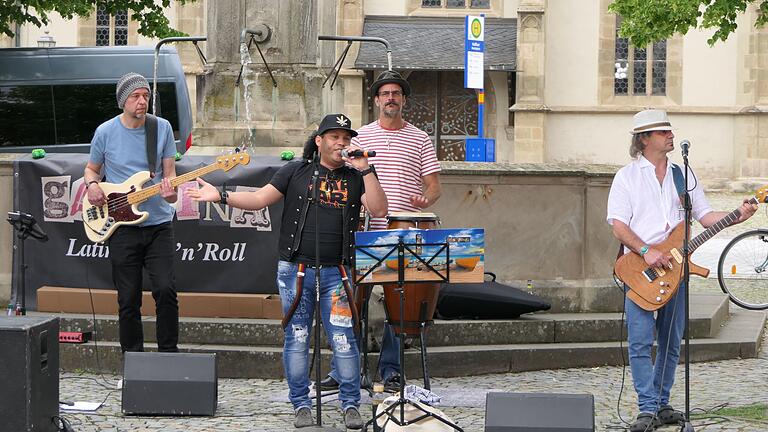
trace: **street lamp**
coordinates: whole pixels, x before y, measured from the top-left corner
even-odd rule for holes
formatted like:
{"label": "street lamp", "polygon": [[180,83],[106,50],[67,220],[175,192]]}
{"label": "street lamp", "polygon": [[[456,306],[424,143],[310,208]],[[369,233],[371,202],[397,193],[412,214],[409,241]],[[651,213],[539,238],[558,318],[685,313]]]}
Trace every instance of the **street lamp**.
{"label": "street lamp", "polygon": [[53,37],[49,35],[49,31],[45,30],[45,34],[40,37],[37,41],[38,47],[46,48],[50,48],[55,47],[56,43],[56,42]]}

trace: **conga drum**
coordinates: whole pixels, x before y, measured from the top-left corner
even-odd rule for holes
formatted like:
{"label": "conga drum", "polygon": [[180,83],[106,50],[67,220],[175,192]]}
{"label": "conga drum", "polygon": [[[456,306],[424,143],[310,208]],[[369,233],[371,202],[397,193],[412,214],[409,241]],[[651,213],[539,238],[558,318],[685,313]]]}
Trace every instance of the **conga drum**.
{"label": "conga drum", "polygon": [[[418,336],[422,323],[431,322],[435,311],[439,292],[440,284],[432,282],[426,283],[410,283],[406,282],[403,287],[404,291],[403,322],[403,327],[400,326],[400,298],[397,290],[399,284],[383,284],[385,302],[387,318],[395,333],[404,333]],[[405,229],[409,228],[430,229],[438,227],[439,219],[435,214],[423,212],[392,212],[388,217],[388,229]],[[415,252],[420,253],[420,248],[416,247]]]}

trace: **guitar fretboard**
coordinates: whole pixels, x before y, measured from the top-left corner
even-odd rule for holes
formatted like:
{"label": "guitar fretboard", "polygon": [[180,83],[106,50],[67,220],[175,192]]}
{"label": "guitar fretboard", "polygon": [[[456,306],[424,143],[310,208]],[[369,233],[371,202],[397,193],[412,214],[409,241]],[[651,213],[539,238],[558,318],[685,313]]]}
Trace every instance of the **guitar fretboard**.
{"label": "guitar fretboard", "polygon": [[[689,242],[689,253],[691,254],[701,245],[725,228],[731,225],[738,220],[741,215],[740,209],[735,209],[727,215],[698,235]],[[753,197],[748,202],[751,204],[760,204],[757,198]]]}
{"label": "guitar fretboard", "polygon": [[[194,170],[176,177],[171,180],[171,184],[174,188],[181,184],[214,171],[220,168],[219,162]],[[161,188],[161,184],[156,184],[128,194],[127,197],[128,201],[131,205],[140,203],[159,193]]]}

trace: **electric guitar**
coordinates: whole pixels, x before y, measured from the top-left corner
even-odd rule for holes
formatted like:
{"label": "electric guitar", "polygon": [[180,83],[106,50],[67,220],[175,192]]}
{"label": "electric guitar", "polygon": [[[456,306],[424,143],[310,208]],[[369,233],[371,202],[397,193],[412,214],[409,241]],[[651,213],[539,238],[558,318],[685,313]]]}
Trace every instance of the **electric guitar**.
{"label": "electric guitar", "polygon": [[[82,217],[86,234],[91,241],[99,243],[106,241],[119,226],[137,224],[148,218],[149,212],[138,210],[138,205],[155,195],[160,193],[160,184],[156,184],[146,188],[141,188],[150,178],[149,171],[142,171],[135,174],[120,184],[114,184],[105,182],[99,183],[106,197],[106,203],[100,207],[89,203],[87,194],[83,197],[82,206]],[[217,157],[216,162],[212,164],[181,175],[170,180],[171,184],[174,188],[181,184],[219,169],[227,171],[238,165],[247,165],[250,160],[249,154],[242,152]]]}
{"label": "electric guitar", "polygon": [[[629,287],[626,295],[641,308],[650,311],[654,311],[665,305],[676,293],[682,276],[683,268],[683,254],[682,249],[685,233],[684,228],[686,223],[680,223],[672,232],[666,240],[650,247],[672,256],[670,268],[649,267],[644,258],[634,252],[626,253],[617,260],[614,269],[616,276]],[[691,240],[688,245],[689,253],[689,270],[691,274],[706,278],[709,274],[710,270],[693,263],[690,258],[696,249],[723,229],[733,224],[741,215],[740,209],[736,209],[724,217]],[[757,191],[756,196],[747,201],[751,204],[765,203],[768,198],[768,186]]]}

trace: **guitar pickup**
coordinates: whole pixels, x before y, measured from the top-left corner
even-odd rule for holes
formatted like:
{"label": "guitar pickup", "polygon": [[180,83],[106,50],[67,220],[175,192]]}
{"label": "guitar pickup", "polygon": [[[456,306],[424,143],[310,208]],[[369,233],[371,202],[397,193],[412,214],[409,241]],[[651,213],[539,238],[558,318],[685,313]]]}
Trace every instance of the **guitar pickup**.
{"label": "guitar pickup", "polygon": [[682,254],[676,249],[674,248],[670,250],[670,253],[678,264],[682,264],[683,260]]}
{"label": "guitar pickup", "polygon": [[91,221],[95,220],[97,219],[96,208],[97,207],[91,207],[86,210],[86,215],[88,220]]}
{"label": "guitar pickup", "polygon": [[645,277],[648,281],[648,282],[652,282],[658,278],[659,276],[655,268],[651,267],[647,268],[642,272]]}

